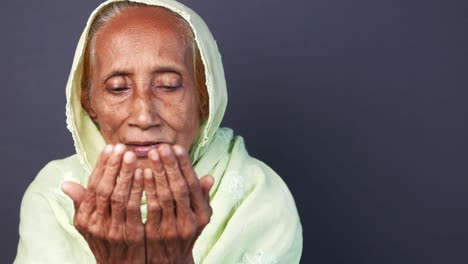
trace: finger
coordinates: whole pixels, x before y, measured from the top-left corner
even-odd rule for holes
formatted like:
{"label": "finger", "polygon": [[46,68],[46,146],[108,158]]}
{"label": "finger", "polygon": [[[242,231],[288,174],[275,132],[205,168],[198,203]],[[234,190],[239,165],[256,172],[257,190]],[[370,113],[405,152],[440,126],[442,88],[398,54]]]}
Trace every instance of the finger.
{"label": "finger", "polygon": [[180,167],[188,183],[190,191],[191,203],[199,225],[199,231],[205,226],[209,223],[212,213],[212,209],[209,203],[209,191],[214,182],[214,180],[211,176],[207,178],[203,176],[202,180],[199,180],[192,166],[188,155],[184,148],[178,145],[174,146],[174,150],[179,161]]}
{"label": "finger", "polygon": [[209,194],[209,191],[203,190],[203,186],[208,187],[204,185],[201,187],[201,182],[198,178],[192,166],[191,162],[187,153],[182,146],[174,146],[174,150],[176,154],[182,172],[188,184],[190,192],[192,205],[194,210],[196,213],[207,209],[207,201],[210,200],[206,198]]}
{"label": "finger", "polygon": [[114,146],[112,145],[107,145],[104,149],[100,154],[96,163],[95,168],[90,176],[88,183],[88,190],[89,190],[95,193],[97,185],[102,177],[102,174],[103,176],[105,170],[105,166],[109,157],[113,150]]}
{"label": "finger", "polygon": [[[175,219],[176,228],[172,227],[168,227],[171,232],[168,232],[167,237],[171,239],[175,229],[178,237],[182,238],[181,245],[184,249],[190,244],[195,236],[197,229],[197,225],[195,217],[190,204],[190,193],[186,182],[180,171],[179,164],[172,147],[168,145],[164,145],[157,149],[160,156],[167,178],[169,185],[175,201],[175,207],[176,215]],[[168,219],[166,226],[170,223]]]}
{"label": "finger", "polygon": [[125,215],[126,205],[129,198],[130,188],[132,183],[134,171],[136,167],[136,155],[132,152],[129,151],[124,154],[119,177],[111,197],[111,228],[119,228],[125,221]]}
{"label": "finger", "polygon": [[96,210],[97,214],[101,216],[108,215],[110,212],[110,197],[113,191],[115,185],[116,179],[120,169],[123,154],[125,151],[125,146],[121,144],[117,144],[114,148],[112,153],[108,159],[105,168],[104,174],[99,182],[96,191],[97,195],[96,200]]}
{"label": "finger", "polygon": [[184,212],[188,210],[191,212],[190,201],[190,195],[188,187],[185,179],[182,175],[180,170],[178,161],[175,155],[171,146],[167,145],[162,145],[158,150],[164,169],[166,173],[168,183],[172,194],[175,201],[177,216],[181,216],[189,212]]}
{"label": "finger", "polygon": [[[88,183],[88,188],[87,190],[80,186],[66,184],[63,186],[65,192],[75,197],[71,197],[74,202],[75,209],[74,222],[75,227],[83,234],[86,234],[87,230],[85,227],[87,226],[93,215],[92,213],[96,207],[96,189],[97,183],[103,175],[104,168],[109,156],[112,151],[113,146],[108,144],[100,154],[97,162],[94,169],[89,178]],[[75,191],[80,190],[78,193],[73,191],[73,188]],[[84,190],[84,196],[82,195]]]}
{"label": "finger", "polygon": [[160,159],[160,156],[157,150],[152,150],[149,154],[150,159],[153,172],[157,188],[157,195],[159,199],[160,207],[161,205],[163,215],[167,215],[174,214],[174,207],[175,207],[173,198],[167,179],[166,173]]}
{"label": "finger", "polygon": [[143,186],[143,172],[141,168],[137,168],[134,173],[133,181],[131,187],[129,198],[126,208],[126,220],[127,226],[137,226],[142,224],[141,213],[140,207],[142,198]]}
{"label": "finger", "polygon": [[214,179],[212,176],[206,175],[200,179],[200,184],[202,192],[206,200],[209,202],[209,193],[214,184]]}
{"label": "finger", "polygon": [[105,166],[114,146],[108,144],[104,149],[99,156],[98,160],[94,169],[89,178],[88,183],[88,189],[85,194],[83,202],[78,206],[80,207],[75,207],[75,215],[73,219],[74,224],[77,229],[83,231],[89,222],[91,218],[92,214],[96,207],[96,189],[97,183],[101,178],[104,173]]}
{"label": "finger", "polygon": [[61,187],[63,192],[72,199],[74,204],[75,210],[77,212],[79,207],[83,202],[85,198],[86,193],[86,189],[84,187],[77,183],[69,181],[65,181],[62,185]]}
{"label": "finger", "polygon": [[172,194],[168,183],[166,174],[159,155],[159,151],[155,149],[150,151],[149,155],[153,172],[155,178],[157,194],[162,211],[161,216],[160,228],[161,232],[161,236],[170,241],[174,241],[177,237],[177,228],[175,218],[175,206]]}
{"label": "finger", "polygon": [[87,191],[85,195],[84,202],[80,206],[78,212],[80,214],[84,214],[84,218],[87,219],[87,217],[96,207],[96,191],[97,185],[101,178],[104,173],[105,167],[108,160],[112,152],[114,147],[111,145],[107,145],[104,149],[99,156],[98,160],[93,171],[90,176],[88,183],[88,187]]}
{"label": "finger", "polygon": [[[182,147],[177,145],[168,150],[166,148],[166,155],[161,156],[170,186],[176,202],[176,212],[177,232],[182,239],[184,248],[189,248],[196,235],[198,229],[197,220],[191,206],[191,193],[188,186],[186,178],[181,171],[181,164],[176,156],[175,151],[179,151],[181,154]],[[195,182],[198,182],[194,173],[191,169]],[[198,189],[200,191],[199,186]]]}
{"label": "finger", "polygon": [[146,194],[147,202],[147,210],[148,214],[147,221],[147,225],[151,227],[151,232],[156,232],[158,231],[161,219],[161,207],[158,200],[156,187],[154,178],[153,173],[151,169],[148,168],[144,170],[144,189]]}

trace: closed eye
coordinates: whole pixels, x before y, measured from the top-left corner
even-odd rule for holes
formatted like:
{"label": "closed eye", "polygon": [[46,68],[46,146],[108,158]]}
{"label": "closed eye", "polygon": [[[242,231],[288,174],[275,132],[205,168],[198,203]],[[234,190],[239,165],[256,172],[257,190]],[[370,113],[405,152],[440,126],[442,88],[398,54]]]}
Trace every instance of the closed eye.
{"label": "closed eye", "polygon": [[118,93],[123,92],[129,89],[128,87],[117,87],[113,88],[110,88],[109,90],[114,93]]}
{"label": "closed eye", "polygon": [[159,86],[157,87],[165,90],[175,90],[181,87],[181,85],[177,85],[179,86]]}

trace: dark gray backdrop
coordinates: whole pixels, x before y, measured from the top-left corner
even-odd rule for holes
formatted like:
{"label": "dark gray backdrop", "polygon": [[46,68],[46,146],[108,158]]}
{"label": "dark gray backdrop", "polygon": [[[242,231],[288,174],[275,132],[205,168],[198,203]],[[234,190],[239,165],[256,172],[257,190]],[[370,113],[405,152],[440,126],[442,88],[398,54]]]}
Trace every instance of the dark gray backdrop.
{"label": "dark gray backdrop", "polygon": [[[283,177],[295,197],[304,229],[304,249],[302,263],[468,263],[468,108],[466,104],[468,77],[468,10],[465,1],[343,0],[250,0],[246,1],[184,0],[206,20],[219,44],[223,58],[230,97],[224,125],[231,127],[244,136],[250,153],[269,164]],[[100,1],[4,1],[0,12],[1,42],[1,111],[3,119],[1,133],[2,158],[1,225],[2,263],[10,263],[15,256],[18,237],[19,208],[22,195],[38,171],[49,161],[73,154],[73,143],[65,125],[65,101],[64,90],[77,40],[89,14]]]}

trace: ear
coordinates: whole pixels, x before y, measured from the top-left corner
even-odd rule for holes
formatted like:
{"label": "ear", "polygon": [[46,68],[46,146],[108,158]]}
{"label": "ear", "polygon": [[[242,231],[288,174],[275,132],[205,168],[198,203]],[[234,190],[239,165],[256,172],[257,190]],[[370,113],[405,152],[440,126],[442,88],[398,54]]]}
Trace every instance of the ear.
{"label": "ear", "polygon": [[94,122],[96,122],[97,116],[97,115],[93,108],[91,104],[91,100],[89,96],[87,94],[83,94],[83,95],[81,98],[81,102],[82,106]]}

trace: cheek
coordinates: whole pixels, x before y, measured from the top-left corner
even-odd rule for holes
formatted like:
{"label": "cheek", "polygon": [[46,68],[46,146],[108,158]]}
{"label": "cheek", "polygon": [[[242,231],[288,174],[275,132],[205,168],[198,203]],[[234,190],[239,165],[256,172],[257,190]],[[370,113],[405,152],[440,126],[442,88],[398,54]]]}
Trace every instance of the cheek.
{"label": "cheek", "polygon": [[191,104],[190,105],[190,109],[186,116],[187,116],[186,125],[187,123],[187,129],[189,140],[189,144],[191,144],[194,138],[198,132],[200,124],[199,107],[198,100],[192,100]]}
{"label": "cheek", "polygon": [[195,99],[194,94],[187,95],[184,99],[177,103],[170,103],[166,104],[165,111],[167,115],[167,121],[172,127],[174,129],[185,137],[194,137],[199,127],[198,100]]}
{"label": "cheek", "polygon": [[127,111],[122,111],[122,108],[117,109],[117,107],[110,106],[102,102],[100,103],[95,102],[95,108],[96,118],[95,120],[103,136],[108,143],[118,143],[117,136],[120,126],[122,122],[126,118],[122,115]]}

